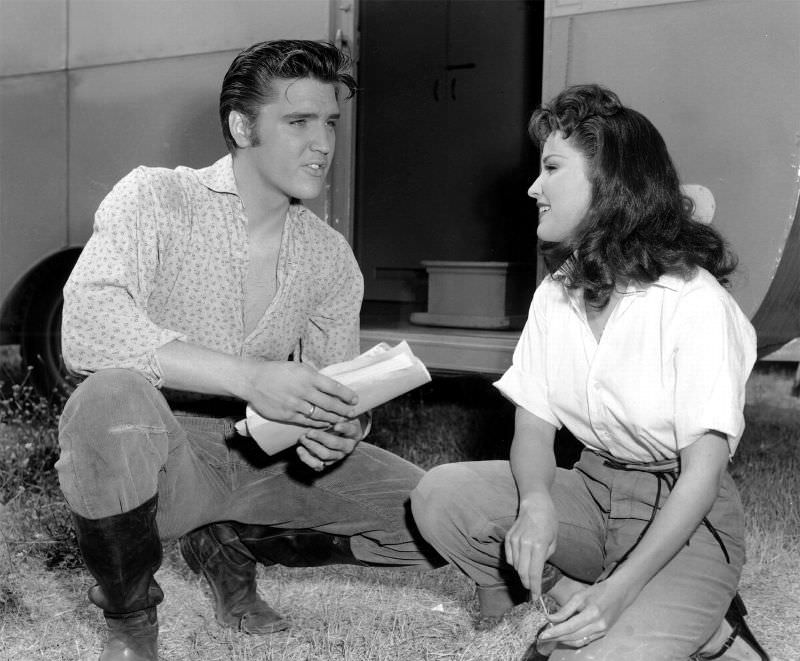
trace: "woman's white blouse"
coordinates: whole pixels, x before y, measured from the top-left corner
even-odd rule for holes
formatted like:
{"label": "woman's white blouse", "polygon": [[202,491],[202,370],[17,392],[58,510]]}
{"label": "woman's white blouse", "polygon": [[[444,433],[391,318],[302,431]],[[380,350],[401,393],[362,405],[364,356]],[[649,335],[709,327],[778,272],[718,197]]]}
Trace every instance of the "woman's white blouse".
{"label": "woman's white blouse", "polygon": [[644,462],[675,458],[679,451],[711,429],[727,435],[731,456],[735,450],[744,429],[745,384],[756,358],[756,336],[752,325],[728,292],[703,268],[688,280],[667,274],[648,286],[630,285],[608,320],[599,344],[588,325],[581,290],[569,290],[549,276],[536,288],[526,325],[514,353],[512,365],[495,385],[510,401],[559,428],[564,425],[586,446],[610,453],[623,461]]}

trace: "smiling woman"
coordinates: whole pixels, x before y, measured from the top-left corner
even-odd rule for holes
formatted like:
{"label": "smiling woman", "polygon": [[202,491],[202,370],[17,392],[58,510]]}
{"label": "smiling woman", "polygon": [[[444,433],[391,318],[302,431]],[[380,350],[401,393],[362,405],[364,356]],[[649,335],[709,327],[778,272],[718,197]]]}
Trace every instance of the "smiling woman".
{"label": "smiling woman", "polygon": [[[744,622],[744,607],[736,592],[744,559],[743,511],[736,488],[726,468],[742,437],[745,383],[756,358],[754,329],[723,285],[736,263],[717,231],[694,220],[663,140],[651,122],[599,85],[569,87],[533,114],[528,130],[542,150],[542,172],[529,190],[539,206],[539,234],[551,273],[536,290],[511,366],[495,386],[516,405],[515,431],[508,462],[471,462],[438,466],[427,474],[412,495],[412,507],[420,529],[438,551],[477,583],[482,622],[497,621],[528,590],[534,599],[547,591],[559,606],[531,644],[524,660],[592,658],[607,661],[637,661],[646,657],[670,659],[710,658],[729,647],[767,659]],[[555,431],[565,426],[584,447],[573,469],[555,467]]]}

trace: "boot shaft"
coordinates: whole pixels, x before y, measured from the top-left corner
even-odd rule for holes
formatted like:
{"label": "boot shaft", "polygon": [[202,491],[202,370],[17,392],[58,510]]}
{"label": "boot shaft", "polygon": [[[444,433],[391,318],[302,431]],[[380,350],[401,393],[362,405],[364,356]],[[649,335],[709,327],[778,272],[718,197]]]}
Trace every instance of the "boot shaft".
{"label": "boot shaft", "polygon": [[98,584],[89,591],[89,599],[104,610],[108,615],[122,615],[154,607],[163,600],[163,593],[155,580],[154,575],[161,563],[162,547],[156,525],[157,495],[135,509],[115,516],[98,519],[87,519],[73,513],[78,543],[85,565]]}
{"label": "boot shaft", "polygon": [[279,564],[290,567],[308,567],[339,564],[364,565],[362,561],[358,560],[352,553],[349,537],[305,529],[300,530],[269,528],[265,526],[237,524],[233,525],[241,542],[258,561],[264,564]]}

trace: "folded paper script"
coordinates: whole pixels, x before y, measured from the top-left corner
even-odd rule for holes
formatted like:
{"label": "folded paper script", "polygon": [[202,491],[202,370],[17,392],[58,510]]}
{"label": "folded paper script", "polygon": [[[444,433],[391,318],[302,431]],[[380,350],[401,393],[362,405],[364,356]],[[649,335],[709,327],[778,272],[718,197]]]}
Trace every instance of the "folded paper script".
{"label": "folded paper script", "polygon": [[[359,398],[354,413],[359,415],[394,398],[430,381],[431,377],[423,363],[414,354],[404,340],[394,347],[381,343],[352,360],[328,366],[319,371],[356,392]],[[294,445],[306,430],[305,426],[274,421],[262,417],[248,406],[245,419],[238,422],[235,427],[240,434],[251,436],[267,454],[274,454]]]}

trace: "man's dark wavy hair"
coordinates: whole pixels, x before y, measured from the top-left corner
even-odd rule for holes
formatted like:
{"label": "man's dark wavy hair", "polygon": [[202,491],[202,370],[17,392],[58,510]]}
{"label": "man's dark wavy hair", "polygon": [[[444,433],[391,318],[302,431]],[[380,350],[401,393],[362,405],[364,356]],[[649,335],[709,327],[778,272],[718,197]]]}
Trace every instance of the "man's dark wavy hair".
{"label": "man's dark wavy hair", "polygon": [[541,242],[540,247],[549,271],[569,288],[584,288],[585,301],[598,308],[604,308],[617,282],[631,280],[647,285],[666,273],[688,277],[699,267],[705,268],[724,285],[728,284],[727,276],[736,268],[737,261],[720,234],[712,227],[692,220],[693,203],[681,193],[679,178],[662,137],[650,121],[637,111],[623,106],[616,94],[598,84],[570,86],[534,112],[528,126],[529,135],[541,148],[550,134],[557,132],[587,158],[592,194],[589,211],[570,240],[562,243]]}
{"label": "man's dark wavy hair", "polygon": [[306,40],[278,40],[257,43],[240,52],[231,64],[223,80],[220,98],[219,109],[224,138],[231,154],[238,148],[227,123],[230,111],[235,110],[242,113],[251,129],[255,124],[260,108],[274,99],[275,93],[272,83],[277,79],[289,80],[303,78],[312,78],[322,82],[337,85],[344,85],[348,90],[348,99],[354,95],[357,89],[355,79],[350,75],[351,59],[332,44]]}

